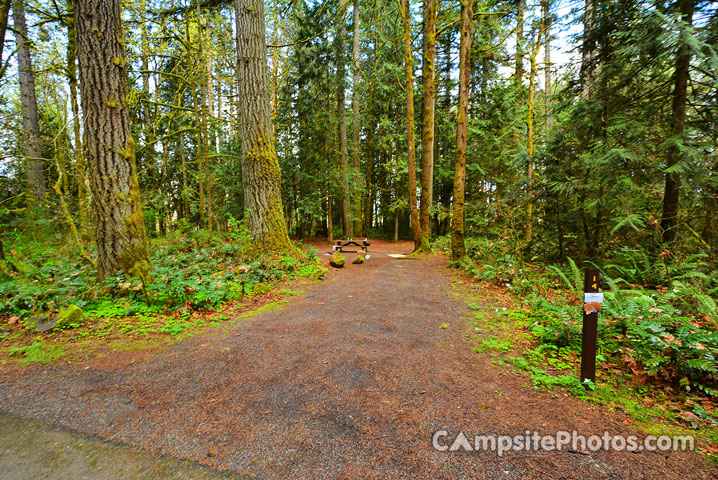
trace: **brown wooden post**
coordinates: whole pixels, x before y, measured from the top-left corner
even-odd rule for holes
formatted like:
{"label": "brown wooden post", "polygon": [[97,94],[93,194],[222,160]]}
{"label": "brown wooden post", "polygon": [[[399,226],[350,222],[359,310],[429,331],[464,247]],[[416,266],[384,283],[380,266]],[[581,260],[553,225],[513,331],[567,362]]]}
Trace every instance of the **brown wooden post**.
{"label": "brown wooden post", "polygon": [[[589,381],[595,383],[596,377],[595,373],[596,367],[597,335],[597,325],[599,304],[592,303],[596,308],[586,308],[589,304],[584,301],[583,310],[582,346],[581,367],[581,382],[589,389]],[[599,269],[592,268],[585,271],[584,293],[597,293],[599,285]]]}

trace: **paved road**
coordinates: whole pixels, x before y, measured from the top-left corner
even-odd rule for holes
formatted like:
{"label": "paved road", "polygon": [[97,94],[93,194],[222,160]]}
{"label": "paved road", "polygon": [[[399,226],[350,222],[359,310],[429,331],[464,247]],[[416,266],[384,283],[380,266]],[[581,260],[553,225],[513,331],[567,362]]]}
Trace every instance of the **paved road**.
{"label": "paved road", "polygon": [[7,480],[46,479],[71,480],[116,480],[121,479],[214,480],[240,477],[215,471],[208,467],[155,454],[135,448],[119,445],[54,427],[35,421],[0,412],[0,479]]}

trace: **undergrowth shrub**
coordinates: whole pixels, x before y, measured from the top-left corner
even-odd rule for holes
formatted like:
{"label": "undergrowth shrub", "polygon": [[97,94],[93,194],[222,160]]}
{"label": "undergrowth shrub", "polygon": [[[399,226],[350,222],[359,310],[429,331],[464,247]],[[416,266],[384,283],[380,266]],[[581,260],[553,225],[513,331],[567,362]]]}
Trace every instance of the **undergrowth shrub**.
{"label": "undergrowth shrub", "polygon": [[[622,248],[609,260],[591,265],[601,270],[605,299],[599,319],[598,332],[600,359],[621,365],[644,383],[668,384],[680,391],[697,392],[710,396],[718,396],[718,308],[716,304],[718,289],[718,274],[706,254],[695,254],[681,259],[665,255],[652,258],[642,250]],[[565,265],[526,265],[519,255],[510,251],[510,245],[500,239],[467,239],[467,257],[452,263],[474,278],[493,283],[517,292],[526,308],[510,310],[502,313],[514,315],[518,325],[524,325],[539,345],[555,348],[557,353],[568,352],[580,355],[582,323],[580,308],[583,296],[583,270],[569,257]],[[438,246],[448,249],[447,239]]]}
{"label": "undergrowth shrub", "polygon": [[58,252],[56,246],[43,244],[24,237],[13,243],[13,258],[20,271],[14,275],[0,277],[0,315],[27,317],[53,312],[66,305],[73,304],[82,308],[90,316],[111,318],[183,311],[212,310],[223,302],[252,294],[253,286],[259,283],[267,284],[282,280],[308,276],[323,272],[316,250],[310,248],[296,256],[270,255],[245,261],[242,246],[235,242],[243,240],[243,227],[237,226],[234,232],[223,237],[195,231],[190,237],[182,236],[155,243],[151,251],[151,259],[154,267],[153,278],[145,284],[120,272],[98,283],[93,269],[74,252]]}

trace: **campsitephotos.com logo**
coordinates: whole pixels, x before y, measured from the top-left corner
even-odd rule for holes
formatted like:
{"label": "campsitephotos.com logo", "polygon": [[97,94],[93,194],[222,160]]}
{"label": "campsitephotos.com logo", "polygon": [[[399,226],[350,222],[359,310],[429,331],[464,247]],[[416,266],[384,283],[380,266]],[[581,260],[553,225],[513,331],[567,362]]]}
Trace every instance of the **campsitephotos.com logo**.
{"label": "campsitephotos.com logo", "polygon": [[597,452],[602,450],[606,451],[649,452],[661,451],[694,450],[695,442],[694,437],[689,435],[661,436],[649,435],[642,439],[634,435],[614,435],[606,431],[601,435],[591,435],[587,436],[580,434],[576,431],[559,431],[551,435],[546,435],[539,432],[526,430],[523,434],[515,435],[500,435],[494,434],[469,436],[462,432],[454,435],[445,430],[439,430],[432,435],[432,446],[439,452],[454,452],[461,451],[474,452],[491,451],[500,456],[507,452],[536,451],[558,451],[563,450]]}

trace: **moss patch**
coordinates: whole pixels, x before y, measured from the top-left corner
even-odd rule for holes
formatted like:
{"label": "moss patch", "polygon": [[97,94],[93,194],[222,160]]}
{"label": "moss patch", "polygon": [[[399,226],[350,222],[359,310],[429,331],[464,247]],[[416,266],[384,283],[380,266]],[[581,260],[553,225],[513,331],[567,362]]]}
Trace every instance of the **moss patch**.
{"label": "moss patch", "polygon": [[81,308],[75,305],[71,305],[59,311],[57,315],[55,328],[60,329],[81,326],[84,322],[84,314]]}

